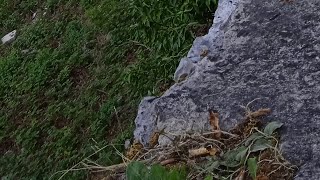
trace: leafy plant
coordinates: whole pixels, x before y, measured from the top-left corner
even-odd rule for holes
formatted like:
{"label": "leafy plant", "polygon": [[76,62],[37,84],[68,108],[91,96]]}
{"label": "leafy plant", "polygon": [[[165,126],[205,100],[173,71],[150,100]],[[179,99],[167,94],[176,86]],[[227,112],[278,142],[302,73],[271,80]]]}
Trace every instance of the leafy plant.
{"label": "leafy plant", "polygon": [[213,176],[212,175],[208,175],[203,179],[206,180],[213,180]]}
{"label": "leafy plant", "polygon": [[270,140],[264,138],[260,138],[262,139],[259,139],[255,141],[254,142],[251,146],[250,148],[250,152],[255,152],[262,151],[266,149],[271,147],[272,143]]}
{"label": "leafy plant", "polygon": [[[273,136],[274,131],[281,127],[280,123],[270,122],[264,129],[272,135],[270,136],[261,131],[257,123],[252,126],[252,122],[258,122],[258,120],[247,120],[237,126],[228,132],[223,132],[226,136],[225,138],[215,137],[208,133],[188,135],[175,135],[179,140],[178,145],[170,143],[166,149],[154,147],[151,156],[148,149],[144,149],[138,144],[133,145],[128,152],[136,151],[137,149],[147,153],[142,153],[138,160],[142,159],[150,164],[154,163],[158,163],[156,159],[163,158],[162,154],[166,154],[166,160],[161,162],[169,161],[173,156],[177,162],[173,162],[172,167],[181,163],[188,167],[188,179],[202,178],[207,179],[247,179],[250,175],[254,180],[259,179],[263,179],[270,175],[272,179],[280,177],[284,179],[290,179],[293,175],[295,168],[288,163],[283,157],[278,149],[279,145],[277,138],[279,136]],[[126,173],[127,179],[180,179],[185,176],[185,171],[174,169],[170,170],[158,165],[147,166],[141,162],[131,162],[127,168]],[[115,166],[110,166],[104,168],[111,169],[115,172],[123,168],[124,164],[122,163]],[[199,144],[207,144],[207,147],[199,146]],[[207,142],[219,142],[213,145]],[[113,176],[122,175],[121,171],[120,173]],[[231,136],[228,139],[227,135]]]}
{"label": "leafy plant", "polygon": [[170,170],[166,170],[163,166],[159,165],[152,165],[150,168],[143,164],[143,163],[135,161],[129,164],[126,171],[126,176],[128,180],[155,180],[153,179],[162,180],[182,180],[186,179],[186,173],[184,169],[177,170],[177,169]]}
{"label": "leafy plant", "polygon": [[267,136],[271,136],[274,132],[276,130],[280,128],[280,127],[284,124],[276,121],[269,123],[264,129],[264,134],[269,135]]}
{"label": "leafy plant", "polygon": [[257,169],[258,167],[256,157],[252,158],[249,158],[247,162],[247,164],[250,176],[255,180],[256,180],[257,173]]}
{"label": "leafy plant", "polygon": [[243,146],[239,147],[236,147],[236,148],[229,151],[224,154],[223,157],[224,160],[219,163],[227,167],[235,167],[239,166],[246,156],[248,151],[247,147]]}
{"label": "leafy plant", "polygon": [[[276,148],[273,142],[275,138],[271,135],[284,124],[277,122],[269,122],[264,129],[264,132],[259,131],[258,129],[248,137],[241,143],[237,146],[231,149],[224,153],[221,159],[213,159],[207,164],[206,171],[214,172],[218,169],[229,169],[238,170],[246,165],[252,178],[256,180],[256,177],[258,166],[256,157],[252,157],[254,153],[258,152],[262,152],[268,149],[272,149]],[[218,172],[217,177],[224,173],[222,172]],[[229,177],[233,175],[228,174],[222,177]],[[233,172],[235,171],[230,171]]]}

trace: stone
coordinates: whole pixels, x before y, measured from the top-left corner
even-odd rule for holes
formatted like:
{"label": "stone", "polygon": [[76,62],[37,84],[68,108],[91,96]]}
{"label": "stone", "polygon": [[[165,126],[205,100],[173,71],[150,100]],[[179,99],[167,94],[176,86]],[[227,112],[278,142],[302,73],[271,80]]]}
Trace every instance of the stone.
{"label": "stone", "polygon": [[7,34],[3,37],[1,38],[2,44],[5,44],[10,43],[15,40],[16,36],[16,32],[18,31],[14,30],[13,31]]}
{"label": "stone", "polygon": [[34,20],[36,18],[37,14],[37,12],[34,12],[32,15],[32,19]]}
{"label": "stone", "polygon": [[130,147],[131,145],[131,140],[130,139],[126,139],[125,142],[124,146],[127,151]]}
{"label": "stone", "polygon": [[[149,142],[150,137],[152,134],[156,129],[155,128],[157,116],[153,111],[151,111],[149,110],[153,108],[152,106],[153,102],[156,98],[157,97],[145,97],[141,102],[139,106],[138,114],[135,121],[136,128],[134,132],[134,138],[138,140],[145,145]],[[151,118],[148,120],[146,120],[146,118]]]}
{"label": "stone", "polygon": [[229,20],[230,16],[234,10],[239,0],[235,0],[233,1],[220,1],[219,6],[215,13],[214,26],[210,29],[208,34],[204,36],[196,38],[186,58],[182,58],[178,67],[174,75],[174,81],[179,82],[182,80],[187,79],[194,71],[195,65],[203,59],[207,55],[216,53],[217,47],[221,46],[223,34],[223,31],[219,31]]}
{"label": "stone", "polygon": [[[209,110],[219,111],[221,129],[228,130],[243,120],[244,112],[243,107],[252,102],[249,107],[253,110],[260,108],[272,108],[272,114],[263,120],[268,121],[279,121],[285,124],[281,131],[281,146],[285,156],[292,163],[300,167],[295,179],[299,180],[310,179],[320,179],[320,63],[320,0],[303,0],[290,2],[275,0],[220,0],[218,8],[216,12],[213,26],[209,31],[208,35],[196,39],[193,46],[188,55],[188,60],[195,64],[193,70],[186,80],[176,83],[160,97],[142,100],[136,120],[135,138],[139,140],[147,147],[152,131],[161,130],[177,134],[182,134],[186,132],[200,132],[209,130]],[[201,59],[198,55],[203,46],[208,48],[208,56]],[[160,136],[159,145],[165,145],[171,141],[164,136]]]}
{"label": "stone", "polygon": [[30,52],[30,50],[29,49],[25,49],[21,51],[21,53],[26,54]]}
{"label": "stone", "polygon": [[32,23],[34,23],[38,21],[38,16],[37,12],[34,12],[32,15]]}

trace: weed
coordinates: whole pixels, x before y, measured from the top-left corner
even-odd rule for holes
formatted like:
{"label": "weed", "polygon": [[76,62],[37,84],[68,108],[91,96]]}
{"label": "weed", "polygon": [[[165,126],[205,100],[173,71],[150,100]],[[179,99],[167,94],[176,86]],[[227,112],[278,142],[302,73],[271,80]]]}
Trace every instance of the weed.
{"label": "weed", "polygon": [[185,180],[187,175],[186,176],[186,172],[183,169],[177,170],[176,169],[168,171],[163,166],[159,165],[156,164],[151,166],[149,170],[142,162],[133,162],[128,165],[126,172],[126,177],[130,180],[138,180],[142,179],[149,180],[159,179],[174,180]]}

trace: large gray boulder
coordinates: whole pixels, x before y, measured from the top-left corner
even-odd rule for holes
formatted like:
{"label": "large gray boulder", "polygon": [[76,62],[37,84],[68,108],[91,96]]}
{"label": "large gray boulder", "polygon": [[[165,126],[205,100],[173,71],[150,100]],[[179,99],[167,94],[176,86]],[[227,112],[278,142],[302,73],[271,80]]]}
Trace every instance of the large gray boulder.
{"label": "large gray boulder", "polygon": [[[234,126],[243,118],[244,110],[241,106],[245,105],[255,99],[260,98],[253,102],[250,107],[254,110],[258,108],[271,108],[274,112],[265,120],[276,120],[285,123],[282,132],[282,148],[288,160],[300,167],[295,179],[320,179],[320,0],[295,0],[291,2],[275,0],[220,0],[218,9],[215,16],[214,24],[208,35],[197,39],[187,57],[194,65],[191,69],[189,64],[183,77],[187,79],[174,85],[161,97],[148,97],[141,102],[136,122],[135,138],[139,140],[146,146],[153,131],[162,130],[175,133],[194,132],[201,132],[209,129],[208,116],[208,109],[219,111],[222,129],[228,129]],[[208,57],[201,58],[199,54],[204,45],[208,50]],[[159,142],[161,146],[171,142],[166,137],[160,137]],[[179,67],[179,73],[183,72],[183,67]],[[179,80],[179,75],[174,76]]]}

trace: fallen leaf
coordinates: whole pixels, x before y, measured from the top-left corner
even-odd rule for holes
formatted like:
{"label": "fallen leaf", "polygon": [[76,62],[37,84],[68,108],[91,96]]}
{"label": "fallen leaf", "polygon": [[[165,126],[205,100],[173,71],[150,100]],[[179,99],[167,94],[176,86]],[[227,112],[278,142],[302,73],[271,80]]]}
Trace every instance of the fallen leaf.
{"label": "fallen leaf", "polygon": [[269,178],[267,176],[263,175],[258,175],[256,179],[257,180],[269,180]]}
{"label": "fallen leaf", "polygon": [[207,148],[203,147],[196,149],[192,149],[187,152],[189,152],[189,156],[190,158],[195,157],[209,155],[210,153],[210,152]]}
{"label": "fallen leaf", "polygon": [[153,134],[152,134],[150,139],[149,142],[149,146],[152,148],[156,146],[157,145],[158,145],[159,136],[164,133],[164,129],[161,129],[163,130],[153,132]]}
{"label": "fallen leaf", "polygon": [[177,161],[176,159],[172,158],[165,160],[159,163],[163,166],[170,164],[171,164]]}
{"label": "fallen leaf", "polygon": [[139,154],[140,154],[143,148],[143,145],[138,141],[134,141],[134,142],[131,146],[126,153],[126,157],[131,160],[132,160]]}
{"label": "fallen leaf", "polygon": [[217,133],[212,134],[214,135],[214,138],[220,139],[221,135],[221,130],[219,124],[219,114],[217,113],[212,112],[214,111],[210,111],[210,117],[209,119],[210,125],[213,131]]}
{"label": "fallen leaf", "polygon": [[151,137],[149,141],[149,145],[151,148],[155,147],[158,143],[158,141],[160,134],[159,132],[153,132],[153,135],[152,133]]}
{"label": "fallen leaf", "polygon": [[265,109],[260,109],[254,112],[249,113],[247,116],[247,118],[255,118],[267,115],[271,113],[271,109],[267,108],[263,108]]}
{"label": "fallen leaf", "polygon": [[235,179],[236,180],[244,180],[245,170],[243,169],[241,169],[240,173],[238,175]]}
{"label": "fallen leaf", "polygon": [[205,148],[209,151],[210,156],[215,156],[218,151],[218,149],[216,148],[210,147]]}

